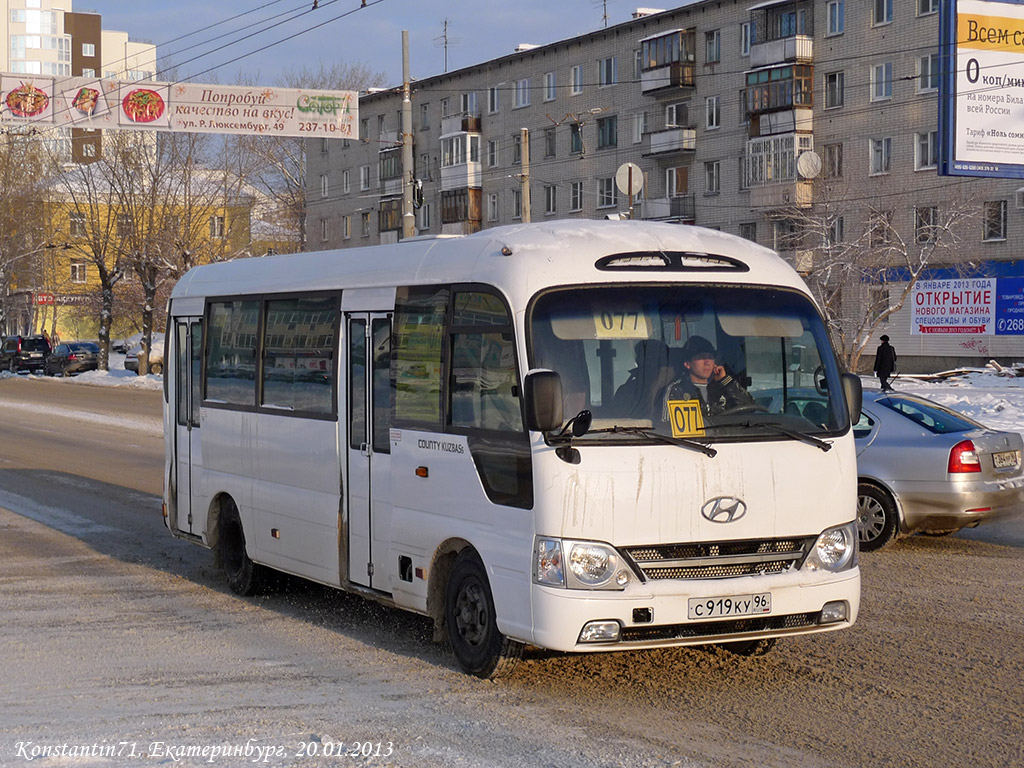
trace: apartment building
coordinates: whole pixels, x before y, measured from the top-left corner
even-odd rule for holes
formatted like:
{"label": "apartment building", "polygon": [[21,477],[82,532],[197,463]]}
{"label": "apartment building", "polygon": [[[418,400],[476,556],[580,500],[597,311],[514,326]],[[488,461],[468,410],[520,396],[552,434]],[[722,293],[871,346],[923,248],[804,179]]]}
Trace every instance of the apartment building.
{"label": "apartment building", "polygon": [[[769,0],[759,3],[713,0],[659,12],[637,12],[630,21],[548,45],[522,46],[507,56],[414,82],[413,117],[417,234],[465,233],[524,220],[522,128],[528,129],[530,220],[619,217],[629,214],[629,202],[614,184],[615,171],[627,161],[640,166],[645,185],[633,203],[632,218],[678,222],[720,229],[777,249],[801,271],[811,275],[835,243],[865,238],[927,246],[950,211],[963,211],[955,257],[974,261],[987,276],[1024,278],[1024,264],[1017,261],[1024,239],[1024,190],[1017,181],[938,177],[939,0],[827,0]],[[360,140],[310,140],[307,150],[307,248],[341,248],[396,241],[402,230],[401,92],[392,88],[360,97]],[[913,334],[910,302],[872,333],[888,333],[903,359],[931,367],[1001,357],[1024,359],[1022,335]],[[843,299],[851,314],[866,302],[883,306],[900,290],[899,273],[862,285]]]}

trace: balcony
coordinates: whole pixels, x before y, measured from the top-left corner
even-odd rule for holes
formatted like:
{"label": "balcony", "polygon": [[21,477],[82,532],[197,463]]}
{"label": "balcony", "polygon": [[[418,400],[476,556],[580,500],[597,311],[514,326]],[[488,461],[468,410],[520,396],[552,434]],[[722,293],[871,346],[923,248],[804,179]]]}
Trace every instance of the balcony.
{"label": "balcony", "polygon": [[649,155],[656,155],[691,151],[695,151],[696,133],[694,128],[674,127],[649,133]]}
{"label": "balcony", "polygon": [[811,133],[813,128],[813,110],[809,108],[794,108],[789,110],[755,115],[751,115],[749,135],[753,137],[795,133]]}
{"label": "balcony", "polygon": [[639,212],[635,218],[646,220],[677,221],[691,223],[695,221],[695,199],[693,194],[665,198],[646,199],[634,205],[634,213],[639,205]]}
{"label": "balcony", "polygon": [[481,162],[467,162],[441,168],[440,190],[446,191],[464,188],[481,188]]}
{"label": "balcony", "polygon": [[813,41],[811,37],[806,35],[795,35],[790,37],[752,44],[750,50],[750,67],[754,68],[785,63],[809,63],[813,61]]}
{"label": "balcony", "polygon": [[479,114],[463,113],[460,113],[442,117],[441,126],[441,136],[443,137],[451,134],[460,133],[480,133],[481,129],[481,119]]}
{"label": "balcony", "polygon": [[695,66],[693,62],[685,62],[677,61],[661,67],[641,71],[641,93],[646,94],[673,88],[695,88]]}
{"label": "balcony", "polygon": [[810,208],[813,202],[813,184],[809,181],[790,181],[750,187],[750,208],[765,210],[793,208]]}

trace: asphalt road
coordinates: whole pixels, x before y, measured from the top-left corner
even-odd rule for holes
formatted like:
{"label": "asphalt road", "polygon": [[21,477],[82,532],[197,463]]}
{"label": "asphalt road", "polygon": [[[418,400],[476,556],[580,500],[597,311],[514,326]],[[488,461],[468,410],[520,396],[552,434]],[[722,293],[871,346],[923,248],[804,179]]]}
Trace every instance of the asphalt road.
{"label": "asphalt road", "polygon": [[458,673],[445,647],[431,643],[427,620],[293,579],[263,598],[240,599],[227,592],[207,550],[169,537],[159,517],[163,454],[159,394],[24,378],[0,378],[0,606],[4,638],[0,659],[0,765],[106,765],[691,766],[1007,766],[1024,764],[1021,684],[1024,672],[1024,548],[994,528],[983,539],[914,537],[862,558],[864,593],[860,622],[850,631],[784,641],[764,659],[741,659],[711,648],[575,656],[530,652],[515,677],[491,684]]}

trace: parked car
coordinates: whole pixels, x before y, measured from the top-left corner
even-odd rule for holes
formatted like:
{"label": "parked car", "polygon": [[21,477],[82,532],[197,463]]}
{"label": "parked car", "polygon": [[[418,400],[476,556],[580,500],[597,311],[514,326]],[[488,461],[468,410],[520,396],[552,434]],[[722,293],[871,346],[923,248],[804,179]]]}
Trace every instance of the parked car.
{"label": "parked car", "polygon": [[[149,362],[149,373],[158,374],[162,373],[164,353],[164,333],[152,333],[152,347],[150,351]],[[138,357],[141,352],[141,343],[136,343],[129,351],[126,355],[124,363],[124,369],[138,373],[139,369],[139,364]]]}
{"label": "parked car", "polygon": [[858,458],[858,512],[860,545],[863,552],[880,549],[901,533],[921,532],[934,535],[950,534],[966,527],[974,527],[985,520],[1024,510],[1024,472],[1021,460],[1024,441],[1020,433],[994,430],[921,396],[865,390],[862,417],[854,429]]}
{"label": "parked car", "polygon": [[78,341],[73,341],[58,344],[46,359],[45,369],[46,375],[56,375],[69,376],[73,374],[98,369],[100,352],[99,346],[96,342]]}
{"label": "parked car", "polygon": [[50,352],[50,344],[46,337],[41,335],[24,336],[20,335],[13,335],[5,338],[0,348],[0,370],[6,370],[15,373],[23,370],[36,371],[44,368],[47,356]]}

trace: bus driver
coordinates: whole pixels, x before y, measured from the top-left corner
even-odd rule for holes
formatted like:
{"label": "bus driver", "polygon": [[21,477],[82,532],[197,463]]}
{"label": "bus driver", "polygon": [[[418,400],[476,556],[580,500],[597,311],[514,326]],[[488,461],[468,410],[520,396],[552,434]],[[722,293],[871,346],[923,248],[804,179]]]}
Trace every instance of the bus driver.
{"label": "bus driver", "polygon": [[738,380],[726,371],[725,367],[717,362],[714,346],[703,336],[692,336],[682,348],[682,377],[667,387],[664,421],[668,421],[667,410],[667,401],[688,400],[699,400],[704,416],[714,416],[730,409],[754,404],[754,400],[741,385]]}

